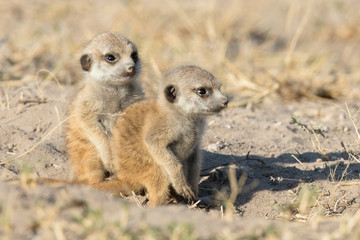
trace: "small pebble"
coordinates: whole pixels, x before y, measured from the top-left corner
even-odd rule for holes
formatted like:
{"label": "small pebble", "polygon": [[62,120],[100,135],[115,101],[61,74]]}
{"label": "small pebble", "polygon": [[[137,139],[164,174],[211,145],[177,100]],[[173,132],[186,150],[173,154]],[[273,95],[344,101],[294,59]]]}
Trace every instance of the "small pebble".
{"label": "small pebble", "polygon": [[218,144],[214,143],[213,144],[209,144],[207,147],[208,150],[212,152],[216,152],[220,150],[220,146]]}
{"label": "small pebble", "polygon": [[9,143],[5,146],[7,146],[8,151],[12,152],[14,148],[15,145],[13,143]]}

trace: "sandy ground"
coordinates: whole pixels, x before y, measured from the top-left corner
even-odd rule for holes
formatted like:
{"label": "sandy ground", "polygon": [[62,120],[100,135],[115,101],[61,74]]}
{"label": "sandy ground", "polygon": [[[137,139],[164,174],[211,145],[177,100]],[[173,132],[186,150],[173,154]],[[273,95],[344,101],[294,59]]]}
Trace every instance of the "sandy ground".
{"label": "sandy ground", "polygon": [[[150,230],[158,234],[187,234],[204,239],[212,238],[229,239],[256,237],[250,239],[325,239],[330,236],[334,239],[342,239],[352,228],[346,228],[359,206],[360,187],[358,183],[360,167],[358,159],[358,142],[352,122],[343,103],[333,101],[307,102],[284,104],[274,101],[244,108],[230,107],[218,115],[209,117],[203,141],[204,160],[201,175],[199,203],[195,206],[173,205],[150,209],[137,206],[133,198],[123,199],[113,197],[85,186],[35,184],[33,180],[39,177],[62,179],[72,179],[71,168],[67,161],[63,123],[69,103],[76,90],[76,86],[61,86],[51,83],[45,85],[30,82],[6,88],[8,99],[0,113],[0,236],[10,239],[102,239],[115,239],[121,234],[148,236]],[[348,103],[349,111],[354,114],[359,106],[355,104]],[[297,124],[291,119],[296,116]]]}
{"label": "sandy ground", "polygon": [[[359,109],[360,95],[360,33],[359,16],[360,0],[278,1],[255,0],[251,1],[225,0],[204,1],[146,0],[121,1],[117,0],[100,1],[86,0],[70,1],[20,0],[0,1],[0,239],[263,239],[360,239],[359,183],[360,159]],[[68,107],[77,89],[75,83],[81,80],[79,60],[83,48],[92,37],[104,31],[118,32],[128,37],[137,45],[143,65],[142,78],[144,88],[150,90],[165,70],[181,64],[195,64],[206,68],[223,82],[223,90],[231,99],[231,105],[219,115],[209,117],[202,147],[204,158],[201,176],[199,202],[194,206],[172,205],[149,209],[137,205],[145,199],[139,197],[117,198],[85,186],[40,184],[36,182],[36,178],[72,179],[71,167],[67,160],[64,136],[64,124]]]}

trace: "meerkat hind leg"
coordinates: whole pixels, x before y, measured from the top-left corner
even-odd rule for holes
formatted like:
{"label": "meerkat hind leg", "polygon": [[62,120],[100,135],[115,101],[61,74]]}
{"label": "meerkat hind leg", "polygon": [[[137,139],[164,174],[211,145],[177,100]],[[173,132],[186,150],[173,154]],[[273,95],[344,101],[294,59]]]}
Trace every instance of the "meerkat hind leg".
{"label": "meerkat hind leg", "polygon": [[147,184],[146,189],[149,195],[149,205],[152,206],[162,205],[168,203],[169,198],[170,194],[169,184],[167,182],[165,183],[161,183],[158,182],[154,184]]}
{"label": "meerkat hind leg", "polygon": [[146,172],[142,172],[141,174],[146,191],[149,196],[149,206],[152,206],[163,205],[169,202],[169,199],[171,199],[171,183],[169,177],[156,165],[154,166],[150,166],[148,167]]}
{"label": "meerkat hind leg", "polygon": [[104,180],[106,176],[105,170],[101,160],[95,147],[89,144],[85,145],[86,147],[82,144],[80,139],[72,140],[80,143],[73,142],[71,146],[73,149],[69,149],[71,154],[69,159],[75,171],[76,177],[75,181],[81,183],[93,184]]}

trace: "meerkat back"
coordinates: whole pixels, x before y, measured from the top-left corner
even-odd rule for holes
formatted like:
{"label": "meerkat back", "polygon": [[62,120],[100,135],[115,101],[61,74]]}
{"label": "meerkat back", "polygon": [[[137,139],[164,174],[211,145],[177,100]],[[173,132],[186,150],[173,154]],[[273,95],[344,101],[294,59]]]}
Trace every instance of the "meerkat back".
{"label": "meerkat back", "polygon": [[141,65],[135,45],[128,39],[116,33],[104,33],[95,37],[84,50],[80,60],[81,66],[84,72],[83,87],[74,100],[69,111],[69,118],[66,131],[67,144],[69,160],[75,172],[75,181],[93,184],[104,180],[106,174],[112,171],[110,165],[111,153],[110,142],[112,129],[116,119],[124,110],[133,103],[142,99],[143,97],[141,86],[137,78],[141,69]]}

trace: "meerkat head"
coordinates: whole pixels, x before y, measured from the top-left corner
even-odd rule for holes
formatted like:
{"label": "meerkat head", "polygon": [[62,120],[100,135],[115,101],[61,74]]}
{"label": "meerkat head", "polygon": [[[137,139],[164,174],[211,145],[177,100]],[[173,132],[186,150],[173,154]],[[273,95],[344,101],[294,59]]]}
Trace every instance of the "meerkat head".
{"label": "meerkat head", "polygon": [[221,84],[217,78],[207,71],[197,66],[180,66],[169,71],[164,74],[162,83],[163,95],[166,101],[181,111],[185,112],[186,114],[203,115],[216,114],[226,107],[229,101],[222,93],[220,90]]}
{"label": "meerkat head", "polygon": [[141,65],[136,47],[130,40],[119,34],[113,33],[102,33],[94,38],[84,50],[80,60],[81,65],[83,70],[87,72],[93,80],[100,82],[116,85],[127,83],[130,81],[140,73]]}

